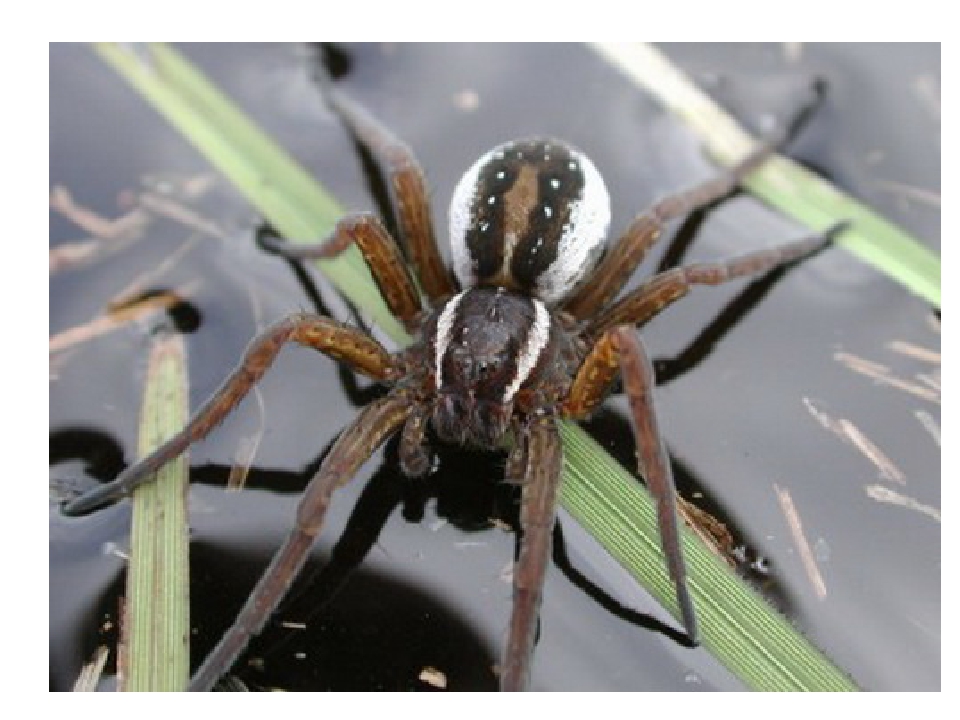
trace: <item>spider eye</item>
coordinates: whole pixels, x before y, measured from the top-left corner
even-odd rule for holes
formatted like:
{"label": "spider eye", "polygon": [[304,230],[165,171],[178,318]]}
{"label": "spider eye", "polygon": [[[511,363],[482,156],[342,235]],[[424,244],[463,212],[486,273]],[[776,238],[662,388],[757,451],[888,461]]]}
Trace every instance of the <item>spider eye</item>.
{"label": "spider eye", "polygon": [[549,303],[555,303],[567,295],[594,266],[602,253],[610,218],[610,201],[605,185],[595,166],[583,153],[558,140],[532,139],[504,144],[482,156],[462,177],[454,192],[450,209],[450,232],[454,269],[462,286],[495,285],[516,289]]}

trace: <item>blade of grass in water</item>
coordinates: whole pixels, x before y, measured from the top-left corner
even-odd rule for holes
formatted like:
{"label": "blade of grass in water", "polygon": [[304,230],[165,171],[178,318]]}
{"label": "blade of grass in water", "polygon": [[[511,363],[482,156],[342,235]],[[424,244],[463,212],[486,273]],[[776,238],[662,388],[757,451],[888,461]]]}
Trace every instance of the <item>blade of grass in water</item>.
{"label": "blade of grass in water", "polygon": [[[683,526],[682,538],[690,592],[695,602],[703,645],[751,688],[767,691],[851,691],[857,689],[846,674],[801,636],[785,617],[775,611],[737,576],[725,562],[708,550],[697,536]],[[645,489],[633,480],[623,467],[575,425],[567,423],[561,427],[566,465],[562,494],[565,507],[585,527],[590,528],[613,557],[637,579],[659,602],[677,615],[674,585],[667,572],[660,548],[655,508]]]}
{"label": "blade of grass in water", "polygon": [[[127,691],[177,691],[184,687],[189,675],[189,538],[187,522],[188,460],[184,454],[159,470],[156,481],[142,485],[133,492],[131,546],[127,577],[127,593],[124,615],[119,689]],[[148,454],[185,425],[189,418],[186,366],[181,336],[166,336],[154,341],[150,352],[140,422],[138,449],[141,457]]]}
{"label": "blade of grass in water", "polygon": [[[864,205],[789,158],[777,155],[749,176],[744,184],[754,195],[814,230],[820,230],[848,219],[851,227],[839,237],[840,244],[863,260],[897,280],[914,293],[938,307],[941,301],[940,259],[920,242]],[[748,153],[754,142],[738,123],[653,46],[645,44],[595,43],[595,50],[687,123],[699,136],[710,154],[720,163],[730,165]]]}
{"label": "blade of grass in water", "polygon": [[[330,231],[341,210],[314,181],[268,137],[257,130],[227,98],[171,47],[160,45],[147,46],[148,63],[113,45],[99,45],[97,51],[190,140],[218,168],[242,190],[274,226],[290,239],[320,237]],[[855,690],[849,679],[723,565],[691,534],[685,533],[684,542],[695,601],[704,619],[701,630],[704,644],[749,686],[759,690]],[[652,502],[644,488],[576,425],[568,422],[563,427],[565,458],[562,504],[597,540],[667,607],[676,610],[672,592],[667,583]],[[320,265],[350,300],[366,310],[394,339],[403,340],[398,324],[390,318],[360,259],[355,254]],[[314,204],[308,199],[323,197]]]}
{"label": "blade of grass in water", "polygon": [[[113,67],[243,193],[281,235],[294,241],[318,240],[327,236],[344,212],[341,206],[272,140],[261,131],[174,49],[161,43],[138,47],[143,51],[135,55],[114,44],[97,44],[96,51]],[[401,325],[391,314],[373,287],[371,276],[357,249],[351,246],[339,259],[318,261],[320,268],[348,300],[365,311],[370,319],[393,337],[404,337]]]}

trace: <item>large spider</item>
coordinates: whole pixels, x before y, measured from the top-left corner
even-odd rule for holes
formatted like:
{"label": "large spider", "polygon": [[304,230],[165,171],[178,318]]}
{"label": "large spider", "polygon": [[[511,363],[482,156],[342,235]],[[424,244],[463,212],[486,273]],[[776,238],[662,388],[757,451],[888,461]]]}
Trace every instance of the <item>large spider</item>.
{"label": "large spider", "polygon": [[550,555],[562,461],[558,419],[584,419],[596,410],[620,377],[630,405],[640,470],[656,500],[661,541],[688,637],[697,642],[696,614],[686,584],[671,469],[659,431],[653,403],[654,373],[637,329],[697,285],[716,285],[738,277],[762,273],[804,257],[823,247],[839,229],[720,262],[689,265],[659,273],[619,299],[618,295],[667,222],[724,198],[785,139],[814,103],[804,106],[796,121],[718,177],[661,200],[636,218],[605,254],[604,249],[610,214],[608,193],[597,169],[585,155],[563,141],[537,138],[506,143],[483,155],[465,174],[455,189],[449,215],[453,268],[448,270],[436,245],[423,173],[411,150],[361,107],[331,88],[328,102],[380,163],[393,191],[402,249],[373,214],[354,214],[341,219],[330,239],[311,247],[272,242],[272,249],[290,258],[331,257],[353,242],[359,247],[387,304],[415,338],[409,347],[392,354],[369,334],[317,314],[294,314],[252,340],[238,367],[178,434],[113,480],[66,504],[66,513],[80,514],[128,493],[220,423],[262,377],[287,342],[309,346],[388,387],[386,394],[367,405],[337,439],[300,501],[294,526],[228,631],[191,680],[190,690],[209,689],[232,665],[252,637],[262,629],[308,557],[333,495],[386,440],[399,432],[399,462],[405,475],[417,477],[429,470],[428,427],[443,441],[497,450],[511,432],[515,440],[506,461],[505,477],[521,484],[520,547],[513,574],[513,608],[499,677],[502,690],[523,690],[528,684],[542,589]]}

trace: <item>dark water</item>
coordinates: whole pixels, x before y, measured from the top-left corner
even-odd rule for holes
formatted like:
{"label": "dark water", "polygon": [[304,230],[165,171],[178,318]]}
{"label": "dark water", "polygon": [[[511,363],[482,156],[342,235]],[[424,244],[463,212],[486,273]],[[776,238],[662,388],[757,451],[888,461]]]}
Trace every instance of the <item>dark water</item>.
{"label": "dark water", "polygon": [[[644,330],[661,378],[657,407],[680,482],[730,523],[739,540],[770,563],[764,585],[797,625],[867,690],[940,689],[940,519],[940,486],[939,403],[869,379],[837,360],[838,352],[882,364],[890,375],[922,387],[939,380],[939,366],[903,354],[904,343],[940,352],[939,326],[930,307],[840,249],[832,249],[769,283],[696,291]],[[397,474],[390,446],[336,500],[302,590],[281,612],[279,621],[307,624],[306,630],[273,623],[240,663],[240,676],[251,685],[297,689],[419,689],[424,666],[443,670],[450,689],[492,689],[509,606],[513,536],[486,520],[511,514],[511,493],[488,482],[500,474],[499,460],[446,451],[431,481],[411,484]],[[592,156],[612,191],[615,232],[653,199],[707,175],[709,166],[683,128],[584,46],[560,45],[348,46],[350,64],[342,86],[411,143],[428,173],[442,237],[447,202],[459,174],[485,149],[508,138],[541,133],[567,138]],[[791,49],[776,45],[691,45],[665,49],[748,122],[786,113],[813,75],[830,81],[830,98],[790,151],[909,230],[939,254],[940,176],[939,45],[823,45]],[[190,455],[196,483],[191,498],[195,656],[199,660],[226,626],[286,529],[300,490],[328,444],[364,398],[328,360],[295,350],[284,354],[262,385],[263,411],[251,401]],[[216,387],[258,327],[293,310],[314,306],[313,288],[288,265],[257,250],[253,239],[260,219],[223,184],[194,205],[225,230],[218,240],[171,220],[156,221],[142,240],[50,278],[50,336],[90,321],[121,289],[192,241],[179,262],[148,282],[150,290],[188,287],[191,299],[172,318],[187,336],[193,407]],[[742,686],[704,650],[689,650],[649,626],[668,617],[566,516],[561,520],[567,560],[548,576],[533,681],[535,689],[734,690]],[[67,187],[76,201],[107,217],[122,215],[117,198],[141,190],[144,176],[189,177],[210,172],[202,159],[84,46],[54,45],[51,49],[51,184]],[[51,356],[50,413],[51,480],[112,477],[132,458],[146,349],[159,321],[153,316]],[[183,49],[351,210],[373,207],[355,148],[322,102],[312,79],[314,53],[295,45],[188,46]],[[50,504],[50,684],[69,689],[83,662],[113,633],[130,515],[125,503],[80,519],[66,519]],[[673,242],[673,252],[692,262],[794,238],[801,229],[750,199],[738,196],[703,217],[688,248]],[[816,415],[852,423],[898,467],[897,479],[886,478],[860,451],[818,422]],[[620,399],[613,399],[590,430],[625,463],[633,453]],[[777,488],[792,497],[827,593],[820,598],[806,572],[778,500]],[[264,427],[246,493],[222,493],[222,484],[243,440]],[[52,212],[51,248],[87,237],[84,231]],[[672,243],[666,242],[639,273],[653,272]],[[876,500],[878,486],[908,505]]]}

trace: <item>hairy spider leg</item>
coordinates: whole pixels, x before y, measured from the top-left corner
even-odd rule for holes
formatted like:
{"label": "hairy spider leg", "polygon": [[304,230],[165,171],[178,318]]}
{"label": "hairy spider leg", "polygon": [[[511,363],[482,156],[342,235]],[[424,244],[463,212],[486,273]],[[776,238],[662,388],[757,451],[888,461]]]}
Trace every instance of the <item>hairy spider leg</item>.
{"label": "hairy spider leg", "polygon": [[352,423],[342,432],[306,489],[298,505],[295,525],[263,574],[232,625],[192,678],[187,689],[191,691],[205,691],[211,689],[218,679],[228,671],[252,638],[261,631],[303,567],[321,527],[334,491],[351,480],[364,462],[403,425],[414,406],[402,390],[396,391],[366,406]]}
{"label": "hairy spider leg", "polygon": [[633,326],[618,326],[610,335],[619,358],[624,389],[630,406],[636,440],[638,465],[655,499],[662,546],[666,557],[669,574],[675,585],[682,621],[691,643],[699,643],[699,635],[695,608],[688,589],[677,514],[676,490],[670,463],[657,420],[654,399],[655,377],[652,362]]}
{"label": "hairy spider leg", "polygon": [[607,252],[597,267],[562,305],[563,309],[579,320],[590,318],[618,295],[646,254],[659,238],[666,222],[712,204],[734,191],[752,171],[762,164],[783,145],[787,143],[819,104],[823,94],[823,84],[818,82],[813,85],[811,93],[790,122],[782,126],[781,130],[759,144],[738,163],[715,177],[683,191],[662,199],[632,221],[625,232]]}
{"label": "hairy spider leg", "polygon": [[408,478],[420,477],[426,474],[431,466],[431,456],[427,446],[427,429],[430,411],[428,407],[422,404],[416,404],[403,428],[398,445],[398,457],[402,471]]}
{"label": "hairy spider leg", "polygon": [[297,260],[312,259],[317,260],[332,259],[338,256],[353,244],[357,246],[369,268],[382,297],[393,315],[402,321],[408,330],[413,329],[414,320],[422,308],[419,293],[398,245],[379,219],[371,213],[356,213],[345,216],[338,222],[333,233],[321,242],[307,244],[293,243],[275,236],[265,236],[259,241],[266,249],[288,259]]}
{"label": "hairy spider leg", "polygon": [[599,406],[620,373],[631,409],[639,470],[655,500],[660,538],[670,578],[673,582],[683,625],[691,644],[699,642],[695,608],[688,590],[676,508],[676,492],[671,467],[659,430],[653,399],[655,380],[652,365],[632,325],[613,327],[600,336],[582,363],[563,408],[565,414],[576,419],[586,418]]}
{"label": "hairy spider leg", "polygon": [[691,264],[668,270],[654,276],[611,306],[596,315],[587,326],[586,335],[597,338],[610,328],[624,324],[641,326],[674,302],[687,294],[694,285],[719,285],[737,278],[762,274],[796,261],[815,253],[833,241],[838,234],[848,227],[848,222],[840,222],[819,233],[792,242],[763,249],[722,261]]}
{"label": "hairy spider leg", "polygon": [[414,267],[422,290],[433,303],[456,292],[456,285],[438,247],[431,217],[428,192],[423,171],[410,148],[364,108],[331,86],[324,91],[327,101],[340,117],[354,136],[369,149],[385,172],[392,192],[403,248]]}
{"label": "hairy spider leg", "polygon": [[653,397],[655,378],[651,362],[635,330],[685,294],[696,284],[717,285],[738,277],[766,272],[809,255],[824,247],[847,223],[838,223],[823,234],[720,262],[696,264],[669,270],[654,277],[596,318],[588,327],[585,334],[597,339],[578,371],[563,407],[564,414],[576,418],[585,418],[599,406],[620,373],[631,408],[640,471],[656,501],[662,548],[666,557],[669,574],[674,583],[682,620],[690,641],[696,643],[698,634],[695,610],[687,586],[676,511],[676,492],[670,463],[658,428]]}
{"label": "hairy spider leg", "polygon": [[327,317],[309,314],[295,314],[275,323],[250,343],[239,365],[182,430],[145,458],[130,466],[115,479],[84,494],[64,506],[64,512],[70,516],[92,510],[106,502],[128,494],[138,486],[153,479],[153,473],[185,451],[191,444],[203,438],[234,409],[271,366],[284,345],[293,342],[313,348],[376,380],[390,380],[396,371],[393,358],[377,341],[359,330],[345,326]]}
{"label": "hairy spider leg", "polygon": [[523,478],[520,518],[520,548],[513,572],[513,605],[507,640],[501,668],[500,687],[502,691],[521,691],[527,689],[546,571],[551,555],[552,543],[562,466],[562,446],[558,430],[552,418],[541,417],[533,420],[518,439],[524,445],[510,464],[515,466],[524,459],[526,465]]}

